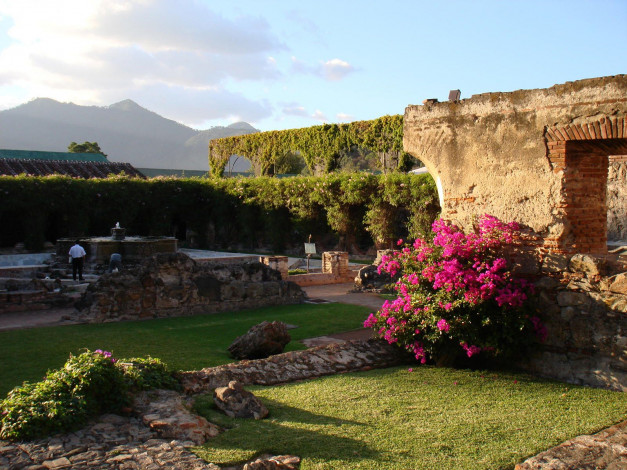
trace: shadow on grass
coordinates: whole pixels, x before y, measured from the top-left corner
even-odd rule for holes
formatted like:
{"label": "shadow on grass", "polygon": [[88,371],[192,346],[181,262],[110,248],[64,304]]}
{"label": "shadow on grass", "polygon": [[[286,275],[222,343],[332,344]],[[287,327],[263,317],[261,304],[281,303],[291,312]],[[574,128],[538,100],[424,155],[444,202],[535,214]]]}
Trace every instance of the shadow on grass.
{"label": "shadow on grass", "polygon": [[[197,399],[196,411],[212,422],[227,430],[194,450],[201,458],[219,465],[235,465],[243,463],[265,453],[275,455],[288,454],[297,455],[302,458],[331,462],[338,459],[359,460],[363,459],[376,460],[380,457],[379,452],[369,447],[360,437],[350,438],[345,434],[361,435],[369,432],[367,424],[361,422],[336,418],[303,410],[271,399],[263,398],[263,402],[270,412],[270,416],[263,420],[236,419],[227,417],[219,412],[213,403],[210,394]],[[347,428],[355,431],[347,433]]]}

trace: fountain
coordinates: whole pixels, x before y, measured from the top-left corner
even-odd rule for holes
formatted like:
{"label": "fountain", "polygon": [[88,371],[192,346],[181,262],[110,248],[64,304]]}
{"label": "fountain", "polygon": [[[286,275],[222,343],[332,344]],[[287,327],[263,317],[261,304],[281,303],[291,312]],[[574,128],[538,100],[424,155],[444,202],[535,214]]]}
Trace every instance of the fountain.
{"label": "fountain", "polygon": [[[86,262],[91,264],[100,265],[104,264],[108,265],[111,254],[120,253],[125,264],[138,264],[144,259],[158,253],[176,253],[178,240],[174,237],[158,237],[126,236],[126,231],[118,222],[111,230],[111,237],[79,237],[80,242],[87,253]],[[67,254],[70,248],[75,242],[77,238],[63,238],[56,241],[56,256],[67,259]]]}

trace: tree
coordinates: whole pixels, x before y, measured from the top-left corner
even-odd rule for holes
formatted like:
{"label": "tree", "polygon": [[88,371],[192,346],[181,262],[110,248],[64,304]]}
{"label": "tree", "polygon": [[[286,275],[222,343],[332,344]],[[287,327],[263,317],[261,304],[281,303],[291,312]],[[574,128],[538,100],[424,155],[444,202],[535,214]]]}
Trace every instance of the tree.
{"label": "tree", "polygon": [[98,142],[88,142],[86,141],[82,144],[77,144],[76,142],[72,142],[68,147],[68,152],[73,153],[94,153],[101,154],[106,157],[107,155],[103,153],[99,146]]}

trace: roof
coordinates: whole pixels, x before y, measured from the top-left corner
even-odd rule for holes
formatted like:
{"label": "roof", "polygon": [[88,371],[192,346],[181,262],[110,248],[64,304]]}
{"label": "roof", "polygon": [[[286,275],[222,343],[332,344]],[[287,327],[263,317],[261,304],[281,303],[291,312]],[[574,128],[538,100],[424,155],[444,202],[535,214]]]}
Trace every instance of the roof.
{"label": "roof", "polygon": [[0,149],[0,159],[38,160],[71,161],[107,162],[109,162],[103,154],[91,153],[79,153],[57,152],[22,150],[18,150]]}
{"label": "roof", "polygon": [[35,176],[42,176],[54,174],[59,174],[79,178],[105,178],[112,174],[116,175],[123,172],[130,177],[136,177],[145,178],[144,175],[128,163],[110,162],[105,159],[105,162],[85,161],[72,161],[36,159],[29,160],[27,159],[3,158],[0,153],[0,175],[16,176],[22,174],[27,174]]}
{"label": "roof", "polygon": [[136,168],[147,177],[150,178],[163,176],[164,177],[177,177],[181,178],[198,177],[207,177],[209,172],[202,170],[192,170],[170,169],[141,168],[140,168]]}

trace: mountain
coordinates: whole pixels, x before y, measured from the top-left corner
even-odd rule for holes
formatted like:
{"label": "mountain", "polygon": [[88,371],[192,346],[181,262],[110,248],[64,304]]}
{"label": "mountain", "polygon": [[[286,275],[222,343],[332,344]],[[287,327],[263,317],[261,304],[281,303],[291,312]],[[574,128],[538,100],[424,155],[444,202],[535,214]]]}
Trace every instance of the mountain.
{"label": "mountain", "polygon": [[198,170],[208,171],[208,145],[210,139],[260,132],[248,123],[238,122],[225,127],[219,126],[204,130],[197,130],[161,116],[142,107],[129,99],[104,107],[76,105],[72,103],[63,103],[47,98],[38,98],[15,108],[0,111],[0,148],[20,150],[65,151],[71,142],[82,143],[86,141],[97,142],[110,161],[127,162],[136,167],[145,168]]}

